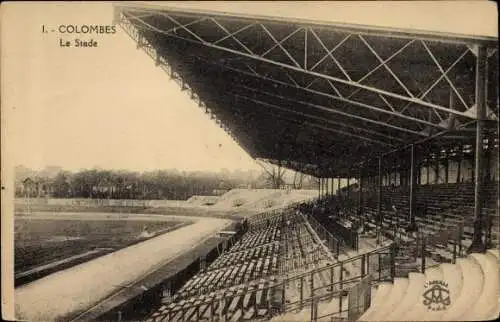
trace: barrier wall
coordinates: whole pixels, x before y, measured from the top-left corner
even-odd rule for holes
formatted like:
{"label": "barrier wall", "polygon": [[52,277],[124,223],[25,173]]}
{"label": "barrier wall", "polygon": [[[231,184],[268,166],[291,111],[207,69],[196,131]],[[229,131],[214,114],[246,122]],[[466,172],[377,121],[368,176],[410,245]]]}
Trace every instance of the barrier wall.
{"label": "barrier wall", "polygon": [[153,207],[170,206],[173,204],[172,201],[164,200],[127,200],[105,199],[68,199],[46,198],[15,198],[15,205],[48,205],[71,206],[120,206],[143,207]]}

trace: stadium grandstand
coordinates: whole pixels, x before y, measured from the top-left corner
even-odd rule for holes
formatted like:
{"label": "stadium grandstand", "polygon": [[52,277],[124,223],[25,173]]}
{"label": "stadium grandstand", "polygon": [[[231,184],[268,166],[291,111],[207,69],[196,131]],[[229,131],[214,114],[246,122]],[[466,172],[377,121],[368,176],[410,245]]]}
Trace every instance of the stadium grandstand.
{"label": "stadium grandstand", "polygon": [[253,157],[319,178],[317,195],[313,200],[296,201],[283,207],[262,209],[229,228],[226,221],[219,224],[218,235],[206,249],[186,258],[184,271],[156,273],[153,287],[142,289],[135,287],[133,295],[121,300],[111,300],[79,315],[75,320],[213,321],[460,321],[496,319],[500,313],[498,163],[498,35],[457,34],[440,31],[338,23],[285,16],[278,17],[142,4],[116,4],[114,20],[144,52],[223,129]]}
{"label": "stadium grandstand", "polygon": [[132,4],[115,6],[115,22],[207,113],[253,157],[320,178],[317,199],[261,213],[248,219],[238,239],[212,262],[200,264],[199,271],[180,286],[167,285],[161,302],[143,318],[148,321],[229,321],[252,320],[290,321],[377,320],[480,320],[497,318],[499,313],[498,192],[498,35],[456,34],[438,31],[349,24],[281,17]]}

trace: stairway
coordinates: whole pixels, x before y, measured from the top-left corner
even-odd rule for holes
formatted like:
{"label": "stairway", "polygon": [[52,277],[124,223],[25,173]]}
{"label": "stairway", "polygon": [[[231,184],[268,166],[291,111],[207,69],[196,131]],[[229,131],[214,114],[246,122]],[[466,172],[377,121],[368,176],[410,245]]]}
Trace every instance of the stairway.
{"label": "stairway", "polygon": [[[329,301],[321,302],[318,304],[318,308],[317,312],[318,316],[318,321],[331,321],[333,317],[336,321],[342,319],[347,320],[348,300],[347,296],[342,296],[342,313],[338,314],[334,314],[338,312],[340,303],[340,297],[336,296],[338,297],[334,297]],[[299,311],[292,311],[275,317],[270,320],[270,322],[295,322],[311,321],[311,304],[309,303],[304,305],[303,309]],[[332,314],[334,315],[330,316],[326,316]]]}
{"label": "stairway", "polygon": [[500,310],[500,278],[499,273],[500,263],[498,250],[489,250],[483,254],[477,253],[457,260],[457,264],[443,264],[428,269],[425,274],[417,273],[410,273],[408,278],[396,278],[394,283],[381,283],[375,292],[372,292],[372,306],[361,316],[360,321],[479,321],[498,318]]}

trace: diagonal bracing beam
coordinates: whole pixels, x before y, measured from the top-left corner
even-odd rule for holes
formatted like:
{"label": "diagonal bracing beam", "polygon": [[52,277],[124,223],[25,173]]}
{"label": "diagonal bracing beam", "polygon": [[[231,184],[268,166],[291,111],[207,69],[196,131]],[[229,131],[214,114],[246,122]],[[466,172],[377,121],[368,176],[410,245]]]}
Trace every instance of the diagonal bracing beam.
{"label": "diagonal bracing beam", "polygon": [[364,44],[372,53],[383,66],[391,75],[401,87],[405,90],[409,97],[414,98],[414,96],[411,91],[410,91],[393,71],[389,67],[373,48],[365,39],[362,35],[358,35],[358,37]]}
{"label": "diagonal bracing beam", "polygon": [[[344,75],[349,81],[352,81],[351,77],[348,74],[343,67],[333,55],[333,49],[331,53],[324,43],[312,28],[309,28],[311,33],[312,33],[318,42],[321,46],[326,52],[328,57],[334,62]],[[340,47],[341,46],[337,46],[333,48],[336,49]],[[340,43],[343,44],[343,42]]]}
{"label": "diagonal bracing beam", "polygon": [[270,53],[273,50],[287,40],[292,37],[299,32],[302,28],[299,28],[295,30],[278,42],[274,42],[276,43],[270,48],[266,51],[260,55],[260,57],[264,57]]}
{"label": "diagonal bracing beam", "polygon": [[[463,59],[468,52],[468,48],[445,70],[427,89],[427,90],[421,92],[418,96],[419,99],[425,99],[428,94],[435,88],[441,80],[443,78]],[[400,111],[400,113],[404,113],[406,110],[411,104],[412,103],[407,103]],[[391,119],[390,117],[388,121]]]}
{"label": "diagonal bracing beam", "polygon": [[[359,127],[329,119],[322,118],[308,113],[301,112],[288,108],[269,103],[264,104],[260,104],[266,106],[297,115],[313,120],[320,121],[334,125],[347,127],[362,132],[370,133],[370,134],[379,136],[391,140],[400,142],[404,142],[404,140],[376,131],[364,128],[359,128]],[[233,95],[240,98],[245,99],[252,99],[252,98],[242,95],[235,93],[230,93]]]}
{"label": "diagonal bracing beam", "polygon": [[381,125],[401,131],[416,135],[423,136],[427,136],[420,132],[414,131],[410,129],[400,127],[388,124],[375,120],[369,119],[356,115],[354,115],[334,109],[319,105],[311,103],[293,99],[272,93],[260,91],[243,85],[242,87],[252,91],[258,91],[259,93],[282,99],[282,100],[286,100],[290,101],[311,107],[324,111],[331,113],[341,115],[350,118],[356,119],[375,124]]}
{"label": "diagonal bracing beam", "polygon": [[226,33],[226,37],[233,39],[236,42],[248,53],[251,54],[255,54],[235,36],[237,33],[242,31],[246,29],[242,28],[234,33],[231,34],[226,28],[215,19],[214,18],[210,18],[210,20]]}
{"label": "diagonal bracing beam", "polygon": [[421,42],[425,48],[431,58],[438,68],[442,75],[446,80],[449,84],[450,86],[466,109],[470,108],[469,107],[456,88],[445,72],[441,65],[437,60],[435,56],[428,46],[425,42],[426,41],[421,41]]}
{"label": "diagonal bracing beam", "polygon": [[[279,62],[260,56],[217,45],[205,40],[184,25],[181,24],[167,13],[162,12],[158,14],[166,17],[191,35],[194,39],[183,37],[172,33],[168,33],[157,28],[140,19],[136,19],[147,29],[163,34],[166,36],[183,40],[187,42],[198,44],[211,48],[248,58],[261,62],[281,67],[314,76],[319,77],[343,84],[388,96],[427,107],[432,107],[445,112],[454,114],[468,118],[474,118],[467,113],[449,109],[446,107],[421,100],[415,97],[410,97],[362,84],[358,82],[341,79],[339,78],[305,69],[301,66],[293,65]],[[125,15],[128,17],[129,13]],[[300,28],[296,30],[298,32]]]}
{"label": "diagonal bracing beam", "polygon": [[[324,43],[316,33],[310,28],[309,28],[316,39],[321,46],[327,53],[326,55],[331,58],[344,75],[349,81],[353,81],[351,77],[340,63],[334,56],[328,49]],[[386,105],[394,112],[396,112],[392,106],[381,94],[377,94]],[[379,60],[381,64],[389,70],[391,70],[385,64],[375,51],[370,47],[369,48],[376,56]],[[336,93],[340,97],[342,98],[342,96],[338,89],[334,86],[330,80],[327,80],[328,83]],[[361,35],[358,35],[365,43],[368,47],[369,46]],[[340,48],[338,47],[345,42],[341,41],[339,45],[333,48],[335,49]],[[390,71],[393,75],[399,82],[399,78]],[[413,96],[410,92],[410,96],[413,97]],[[403,84],[402,87],[406,88]]]}
{"label": "diagonal bracing beam", "polygon": [[[390,56],[386,59],[381,62],[375,67],[370,71],[359,79],[357,82],[360,83],[362,82],[379,69],[385,64],[386,64],[403,52],[406,48],[415,42],[415,40],[410,40],[404,45]],[[347,98],[351,98],[362,89],[360,88],[356,88],[351,94],[347,96]]]}
{"label": "diagonal bracing beam", "polygon": [[[276,46],[278,46],[281,50],[297,67],[301,68],[300,64],[296,61],[293,57],[282,45],[283,40],[279,42],[276,39],[272,34],[263,24],[259,24],[260,26],[271,39],[272,39]],[[298,28],[293,34],[298,32],[302,30],[302,28]]]}
{"label": "diagonal bracing beam", "polygon": [[[293,84],[281,81],[265,76],[261,75],[256,72],[251,73],[237,68],[225,65],[221,65],[216,63],[202,60],[209,64],[215,65],[238,73],[269,81],[278,84],[302,90],[306,92],[330,98],[346,103],[349,103],[359,107],[361,107],[373,110],[377,112],[388,114],[415,122],[422,123],[422,124],[438,128],[443,128],[440,125],[429,122],[426,120],[417,118],[399,113],[394,112],[376,107],[366,104],[340,97],[334,95],[319,91],[310,89]],[[380,122],[380,125],[405,131],[406,129],[397,127],[385,122]],[[425,135],[423,134],[419,133],[419,135]]]}
{"label": "diagonal bracing beam", "polygon": [[228,33],[227,35],[219,39],[212,44],[217,44],[229,38],[234,37],[238,34],[256,25],[254,24],[256,23],[252,23],[252,24],[247,25],[243,27],[232,33]]}
{"label": "diagonal bracing beam", "polygon": [[[320,64],[327,58],[331,55],[347,41],[351,36],[349,33],[347,36],[342,39],[339,43],[330,50],[327,50],[327,54],[320,59],[316,64],[312,66],[309,70],[314,71],[315,68]],[[312,32],[312,28],[308,28],[311,30]],[[317,35],[316,36],[317,38]]]}

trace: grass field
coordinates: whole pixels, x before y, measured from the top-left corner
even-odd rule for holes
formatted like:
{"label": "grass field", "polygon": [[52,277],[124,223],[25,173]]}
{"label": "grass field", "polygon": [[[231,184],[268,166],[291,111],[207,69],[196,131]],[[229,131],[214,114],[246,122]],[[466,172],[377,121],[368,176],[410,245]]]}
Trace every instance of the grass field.
{"label": "grass field", "polygon": [[[59,270],[64,269],[128,246],[168,231],[174,230],[189,223],[188,221],[168,220],[159,221],[147,220],[149,221],[126,219],[106,219],[100,220],[93,217],[88,220],[69,218],[52,219],[42,218],[21,218],[15,218],[15,263],[16,285],[20,285],[34,280]],[[148,234],[143,233],[146,225]]]}

